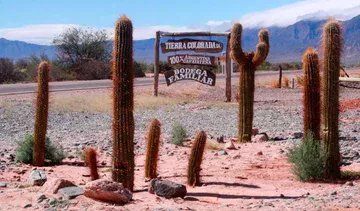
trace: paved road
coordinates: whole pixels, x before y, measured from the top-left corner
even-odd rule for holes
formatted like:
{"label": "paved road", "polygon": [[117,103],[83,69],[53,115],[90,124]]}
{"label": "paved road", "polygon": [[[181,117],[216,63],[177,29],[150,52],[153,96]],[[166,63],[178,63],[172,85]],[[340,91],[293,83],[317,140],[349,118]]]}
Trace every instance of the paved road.
{"label": "paved road", "polygon": [[[112,84],[111,85],[111,80],[95,80],[91,81],[78,81],[56,82],[50,82],[50,91],[52,92],[69,91],[76,90],[99,89],[110,88]],[[11,95],[33,93],[36,91],[36,83],[29,83],[25,84],[12,84],[0,85],[0,95]],[[135,86],[153,86],[153,78],[135,78]],[[278,75],[278,71],[270,71],[268,72],[256,72],[256,78],[261,77],[274,76]],[[299,73],[301,73],[301,70],[296,70],[294,71],[283,71],[283,75],[289,75]],[[217,74],[217,80],[224,80],[226,75],[221,74]],[[164,77],[159,77],[159,84],[166,84]],[[233,74],[231,78],[237,78],[240,76],[237,74]]]}

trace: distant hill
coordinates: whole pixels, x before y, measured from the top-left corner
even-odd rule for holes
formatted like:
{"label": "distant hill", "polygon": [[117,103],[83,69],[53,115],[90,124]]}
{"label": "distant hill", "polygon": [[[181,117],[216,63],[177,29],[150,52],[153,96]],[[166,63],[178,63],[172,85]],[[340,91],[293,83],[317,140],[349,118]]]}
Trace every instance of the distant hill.
{"label": "distant hill", "polygon": [[[268,28],[270,35],[270,44],[271,46],[268,61],[273,62],[284,62],[301,61],[302,53],[309,47],[319,48],[321,44],[322,26],[326,21],[310,21],[301,21],[286,27],[272,27]],[[38,55],[42,53],[46,54],[51,58],[55,58],[55,50],[54,46],[39,45],[18,41],[11,41],[1,38],[0,39],[0,57],[8,57],[16,60],[20,58],[26,57],[33,53]],[[360,62],[360,15],[350,20],[343,22],[344,34],[344,49],[342,62],[348,65],[353,65]],[[139,61],[153,62],[154,54],[154,39],[147,39],[134,41],[134,58]],[[259,29],[246,29],[245,27],[243,34],[243,46],[246,51],[254,50],[258,40],[257,36]],[[225,38],[219,37],[213,37],[211,38],[222,42],[226,42]],[[162,38],[161,42],[169,39],[174,39],[171,37],[166,38]],[[166,55],[162,54],[160,58],[166,60]]]}

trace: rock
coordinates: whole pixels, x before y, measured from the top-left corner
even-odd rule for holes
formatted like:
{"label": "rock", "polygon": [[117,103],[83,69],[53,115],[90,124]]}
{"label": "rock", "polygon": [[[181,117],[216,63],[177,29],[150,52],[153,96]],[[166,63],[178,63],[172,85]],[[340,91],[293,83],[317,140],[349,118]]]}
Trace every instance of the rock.
{"label": "rock", "polygon": [[232,141],[231,141],[227,143],[226,143],[224,147],[224,149],[228,149],[231,150],[236,149],[236,148]]}
{"label": "rock", "polygon": [[70,187],[77,186],[72,182],[64,179],[54,178],[52,180],[46,181],[42,188],[39,190],[44,193],[55,194],[59,191],[58,190],[66,187]]}
{"label": "rock", "polygon": [[45,198],[46,200],[46,196],[44,194],[40,194],[37,199],[37,203],[41,203]]}
{"label": "rock", "polygon": [[269,139],[267,134],[265,133],[261,133],[257,135],[253,138],[253,140],[251,141],[256,142],[265,142],[269,140],[267,139]]}
{"label": "rock", "polygon": [[179,197],[184,198],[186,195],[187,191],[186,186],[167,180],[162,180],[157,178],[150,180],[148,191],[153,194],[155,193],[156,195],[167,198],[174,198]]}
{"label": "rock", "polygon": [[291,137],[293,139],[298,139],[303,138],[303,135],[305,135],[301,132],[296,132],[292,134]]}
{"label": "rock", "polygon": [[0,182],[0,188],[6,188],[7,187],[7,183],[5,182]]}
{"label": "rock", "polygon": [[225,151],[227,150],[219,150],[218,153],[218,155],[227,155],[229,154]]}
{"label": "rock", "polygon": [[24,208],[28,208],[32,207],[32,204],[28,203],[29,204],[26,204],[22,207]]}
{"label": "rock", "polygon": [[73,187],[67,187],[59,189],[59,191],[57,191],[67,199],[73,199],[80,195],[83,195],[84,193],[84,189],[80,187],[76,187],[77,186]]}
{"label": "rock", "polygon": [[224,136],[221,136],[217,138],[217,142],[220,143],[225,143],[224,140]]}
{"label": "rock", "polygon": [[337,195],[337,193],[338,192],[334,191],[329,195]]}
{"label": "rock", "polygon": [[32,186],[42,186],[47,180],[46,173],[44,171],[40,170],[33,170],[30,174],[28,179],[28,183]]}
{"label": "rock", "polygon": [[352,181],[348,181],[343,185],[348,186],[354,186],[354,183]]}
{"label": "rock", "polygon": [[259,134],[259,130],[257,128],[253,128],[252,131],[252,135],[255,136],[255,135]]}
{"label": "rock", "polygon": [[173,156],[174,154],[174,152],[172,151],[170,151],[166,154],[169,156]]}
{"label": "rock", "polygon": [[51,205],[55,205],[57,203],[57,199],[55,198],[51,198],[49,201],[50,206]]}
{"label": "rock", "polygon": [[240,159],[241,157],[241,155],[239,154],[237,155],[236,155],[232,158],[235,159]]}
{"label": "rock", "polygon": [[86,184],[84,194],[85,196],[93,199],[111,203],[120,204],[124,204],[129,202],[132,198],[132,194],[128,189],[124,188],[122,184],[120,183],[115,182],[103,179],[99,179],[88,183]]}
{"label": "rock", "polygon": [[256,154],[259,155],[263,155],[263,153],[264,152],[260,151]]}

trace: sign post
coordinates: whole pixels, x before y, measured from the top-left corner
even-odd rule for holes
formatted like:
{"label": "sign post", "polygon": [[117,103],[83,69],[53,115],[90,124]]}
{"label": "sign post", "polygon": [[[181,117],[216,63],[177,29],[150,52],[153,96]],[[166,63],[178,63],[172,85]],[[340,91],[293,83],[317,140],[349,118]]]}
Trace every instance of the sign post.
{"label": "sign post", "polygon": [[[206,40],[183,38],[184,37],[222,36],[227,37],[226,50],[226,101],[231,102],[231,74],[229,46],[229,41],[230,33],[191,32],[185,32],[175,33],[156,31],[155,50],[154,73],[154,95],[158,96],[159,56],[159,49],[161,46],[162,53],[185,51],[189,52],[190,51],[197,53],[220,53],[223,49],[223,43],[215,40]],[[176,66],[174,70],[166,71],[164,74],[168,86],[178,81],[185,80],[192,80],[211,86],[215,86],[216,76],[217,75],[203,66],[215,66],[215,57],[213,56],[194,54],[176,54],[174,55],[168,56],[168,63],[171,65]],[[162,36],[173,37],[182,37],[178,40],[169,40],[160,44],[160,39]]]}

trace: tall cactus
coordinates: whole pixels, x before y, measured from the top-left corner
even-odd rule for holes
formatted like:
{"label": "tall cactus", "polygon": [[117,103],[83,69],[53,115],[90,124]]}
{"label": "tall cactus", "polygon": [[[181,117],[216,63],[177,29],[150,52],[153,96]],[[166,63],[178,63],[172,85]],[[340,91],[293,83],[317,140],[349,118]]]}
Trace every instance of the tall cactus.
{"label": "tall cactus", "polygon": [[324,74],[323,75],[323,103],[322,107],[323,115],[322,119],[323,125],[323,138],[326,154],[327,152],[327,159],[325,163],[325,177],[331,179],[335,179],[340,177],[340,163],[339,130],[338,126],[339,118],[339,86],[340,64],[340,60],[342,48],[342,31],[340,23],[335,20],[329,20],[325,25],[323,29],[323,39],[322,44],[324,56],[323,61]]}
{"label": "tall cactus", "polygon": [[90,176],[92,181],[96,180],[100,178],[98,173],[97,164],[97,153],[95,149],[94,148],[90,148],[85,151],[85,159],[86,163],[90,170]]}
{"label": "tall cactus", "polygon": [[150,123],[149,130],[147,136],[147,143],[145,167],[145,178],[150,179],[156,178],[157,176],[157,166],[159,150],[160,140],[161,128],[161,124],[159,120],[155,119]]}
{"label": "tall cactus", "polygon": [[193,187],[199,185],[200,183],[200,178],[201,164],[203,159],[203,155],[206,143],[206,134],[204,131],[200,131],[200,132],[196,134],[194,143],[192,147],[191,153],[188,166],[187,183],[188,185]]}
{"label": "tall cactus", "polygon": [[269,35],[267,30],[263,29],[258,33],[259,38],[259,42],[256,48],[256,52],[244,53],[242,47],[241,43],[242,29],[242,25],[239,23],[235,23],[232,28],[231,33],[230,43],[231,55],[232,59],[239,65],[240,78],[239,79],[239,106],[238,139],[239,142],[250,142],[251,140],[253,121],[253,108],[254,100],[255,78],[255,73],[256,67],[262,64],[266,59],[269,52]]}
{"label": "tall cactus", "polygon": [[44,165],[45,157],[45,143],[47,128],[48,117],[49,97],[49,81],[50,77],[49,74],[50,70],[50,66],[48,62],[42,61],[38,67],[38,76],[37,80],[38,86],[37,92],[36,109],[35,127],[34,136],[33,159],[33,165],[40,167]]}
{"label": "tall cactus", "polygon": [[303,57],[304,87],[303,85],[303,100],[304,116],[303,120],[304,124],[304,131],[305,137],[308,137],[310,131],[311,132],[315,140],[320,140],[320,121],[321,117],[320,106],[320,83],[319,64],[319,60],[317,52],[312,48],[308,48],[304,54]]}
{"label": "tall cactus", "polygon": [[133,94],[133,83],[134,79],[133,62],[133,28],[131,20],[124,15],[117,20],[115,28],[115,34],[113,52],[113,64],[112,68],[113,76],[113,121],[112,125],[113,133],[113,164],[112,177],[114,181],[122,183],[124,187],[132,191],[134,184],[134,169],[135,165],[134,160],[134,124],[133,109],[134,105]]}

